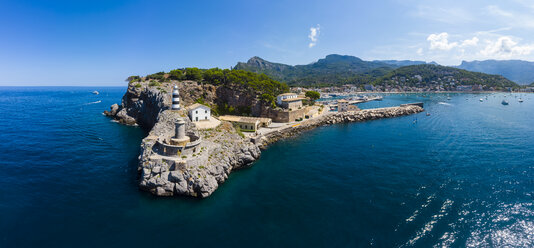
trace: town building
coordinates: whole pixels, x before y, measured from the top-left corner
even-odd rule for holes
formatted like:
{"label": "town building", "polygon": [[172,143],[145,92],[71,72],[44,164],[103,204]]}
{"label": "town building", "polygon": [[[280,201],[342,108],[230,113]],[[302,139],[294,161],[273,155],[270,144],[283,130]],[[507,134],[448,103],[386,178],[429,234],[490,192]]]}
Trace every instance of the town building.
{"label": "town building", "polygon": [[196,103],[188,107],[187,107],[189,118],[190,116],[191,121],[195,122],[202,121],[209,121],[211,117],[211,109],[207,106],[197,103]]}
{"label": "town building", "polygon": [[458,85],[457,87],[456,85],[456,90],[459,91],[471,91],[473,90],[473,86],[471,85]]}
{"label": "town building", "polygon": [[349,102],[346,100],[342,99],[337,101],[338,105],[338,112],[344,112],[348,111]]}
{"label": "town building", "polygon": [[367,91],[373,91],[374,89],[373,85],[367,84],[365,86],[364,84],[364,89]]}
{"label": "town building", "polygon": [[253,132],[257,131],[259,127],[266,127],[272,124],[272,119],[268,118],[256,117],[248,117],[240,116],[226,115],[224,116],[220,116],[219,119],[224,121],[228,121],[239,127],[242,131]]}
{"label": "town building", "polygon": [[338,112],[356,111],[358,111],[360,110],[356,105],[350,104],[350,102],[346,100],[342,99],[340,100],[338,100]]}
{"label": "town building", "polygon": [[305,98],[300,97],[295,93],[285,93],[277,96],[277,104],[281,107],[287,109],[294,110],[298,109],[302,107],[302,100]]}

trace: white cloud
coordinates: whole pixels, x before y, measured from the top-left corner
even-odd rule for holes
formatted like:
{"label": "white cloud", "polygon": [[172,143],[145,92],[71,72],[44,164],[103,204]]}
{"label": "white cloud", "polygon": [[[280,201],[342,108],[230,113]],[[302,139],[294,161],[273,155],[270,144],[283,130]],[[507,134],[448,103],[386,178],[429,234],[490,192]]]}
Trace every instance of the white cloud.
{"label": "white cloud", "polygon": [[438,34],[431,34],[427,37],[427,41],[431,42],[430,43],[430,49],[433,50],[450,50],[455,47],[459,45],[458,44],[457,42],[449,43],[448,38],[449,34],[445,32]]}
{"label": "white cloud", "polygon": [[310,34],[308,36],[309,40],[310,38],[309,48],[311,48],[315,46],[317,42],[319,34],[320,34],[320,25],[315,26],[317,27],[311,27],[310,30]]}
{"label": "white cloud", "polygon": [[530,55],[534,50],[534,44],[526,45],[518,45],[518,42],[514,41],[511,37],[503,36],[499,38],[494,42],[490,41],[486,41],[487,45],[484,49],[480,51],[480,54],[486,56],[490,57],[503,58],[509,58],[513,56]]}
{"label": "white cloud", "polygon": [[473,39],[464,40],[461,45],[462,47],[473,46],[477,46],[479,41],[480,40],[476,37],[471,38]]}

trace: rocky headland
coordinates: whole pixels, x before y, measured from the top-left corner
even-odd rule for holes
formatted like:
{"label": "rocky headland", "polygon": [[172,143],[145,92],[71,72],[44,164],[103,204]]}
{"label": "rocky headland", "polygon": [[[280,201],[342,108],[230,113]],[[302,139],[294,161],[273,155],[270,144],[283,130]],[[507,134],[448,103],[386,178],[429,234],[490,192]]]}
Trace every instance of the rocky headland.
{"label": "rocky headland", "polygon": [[[303,121],[298,124],[262,135],[247,137],[234,128],[233,124],[223,121],[217,128],[205,130],[197,130],[195,126],[189,119],[185,110],[171,110],[171,101],[170,92],[173,84],[178,84],[183,107],[193,103],[200,97],[207,102],[225,101],[225,98],[234,99],[232,104],[246,104],[247,100],[254,110],[260,113],[263,107],[258,103],[257,99],[250,96],[250,92],[237,88],[226,87],[222,89],[211,85],[200,84],[191,81],[171,82],[152,86],[147,82],[131,82],[120,104],[114,104],[105,114],[121,123],[132,125],[137,124],[150,131],[141,144],[138,169],[140,176],[139,187],[158,196],[165,196],[184,195],[204,198],[212,194],[228,177],[233,170],[249,166],[260,157],[261,151],[270,144],[284,138],[290,137],[319,126],[341,123],[355,122],[385,118],[395,117],[422,112],[423,108],[411,105],[407,106],[375,109],[338,113],[325,113],[318,117]],[[194,147],[187,152],[170,155],[165,144],[175,133],[176,123],[183,119],[186,132]]]}

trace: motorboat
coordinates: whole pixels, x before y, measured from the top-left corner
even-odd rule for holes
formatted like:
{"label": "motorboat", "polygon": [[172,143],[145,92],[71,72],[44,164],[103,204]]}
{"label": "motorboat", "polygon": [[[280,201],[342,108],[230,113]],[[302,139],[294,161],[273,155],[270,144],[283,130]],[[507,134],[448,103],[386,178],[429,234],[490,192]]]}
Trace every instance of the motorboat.
{"label": "motorboat", "polygon": [[503,105],[509,105],[509,102],[505,100],[504,100],[500,103]]}

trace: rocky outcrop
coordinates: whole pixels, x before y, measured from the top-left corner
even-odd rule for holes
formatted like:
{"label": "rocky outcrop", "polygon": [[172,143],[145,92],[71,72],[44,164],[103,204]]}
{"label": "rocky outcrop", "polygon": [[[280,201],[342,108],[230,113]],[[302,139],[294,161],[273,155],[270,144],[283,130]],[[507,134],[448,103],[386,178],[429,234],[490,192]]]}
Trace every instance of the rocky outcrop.
{"label": "rocky outcrop", "polygon": [[[164,110],[160,115],[157,122],[147,137],[142,141],[139,168],[141,175],[140,188],[159,196],[185,195],[199,197],[206,197],[212,194],[228,177],[232,170],[248,166],[254,161],[258,159],[261,153],[259,147],[252,143],[247,139],[241,138],[229,123],[225,123],[213,130],[197,131],[194,126],[185,115],[183,111]],[[180,118],[186,121],[186,129],[203,138],[199,148],[199,152],[190,157],[184,156],[176,158],[159,155],[156,145],[157,137],[171,136],[174,131],[174,123]]]}
{"label": "rocky outcrop", "polygon": [[[184,195],[198,197],[206,197],[212,194],[228,177],[233,170],[249,166],[260,157],[261,152],[260,148],[265,148],[269,144],[281,139],[292,136],[319,126],[338,123],[353,122],[401,116],[424,111],[421,107],[411,106],[364,110],[355,112],[333,113],[328,113],[316,118],[304,121],[297,126],[293,126],[267,134],[263,137],[243,138],[230,123],[224,122],[215,129],[205,130],[196,130],[195,126],[189,119],[185,110],[176,111],[170,109],[171,99],[169,95],[172,84],[151,85],[147,82],[130,84],[120,106],[114,103],[105,114],[125,124],[139,124],[150,131],[147,137],[142,141],[138,168],[140,176],[139,187],[158,196],[167,196]],[[198,137],[202,140],[193,153],[188,153],[188,156],[180,154],[169,156],[157,145],[163,137],[171,137],[174,133],[175,124],[178,119],[184,119],[188,137]],[[209,101],[217,101],[217,98],[229,96],[241,91],[237,90],[215,88],[210,85],[203,85],[192,82],[181,82],[180,93],[183,105],[187,106],[200,97]],[[234,96],[234,104],[241,105],[250,100],[252,108],[257,101],[246,93],[239,96]]]}
{"label": "rocky outcrop", "polygon": [[104,111],[104,114],[115,119],[121,123],[130,125],[139,124],[149,128],[153,127],[161,111],[169,109],[171,101],[165,92],[155,87],[149,87],[145,84],[138,84],[130,84],[124,96],[123,96],[121,105],[114,104],[110,107],[110,111]]}

